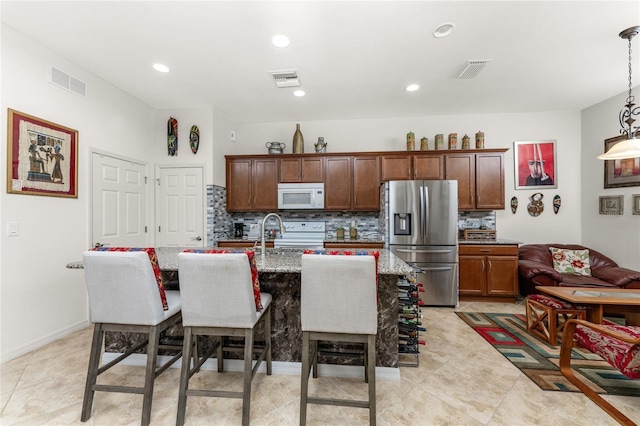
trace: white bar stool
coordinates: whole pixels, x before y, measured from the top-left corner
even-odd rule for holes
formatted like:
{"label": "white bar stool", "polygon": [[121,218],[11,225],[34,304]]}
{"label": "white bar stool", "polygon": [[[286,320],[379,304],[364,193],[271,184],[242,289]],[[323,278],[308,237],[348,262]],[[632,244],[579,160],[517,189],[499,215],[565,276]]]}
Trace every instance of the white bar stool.
{"label": "white bar stool", "polygon": [[[116,252],[85,251],[83,255],[84,274],[89,298],[91,322],[95,323],[81,417],[81,421],[85,422],[90,418],[93,400],[95,391],[143,394],[142,420],[141,425],[146,426],[150,423],[154,384],[156,378],[182,356],[181,346],[160,345],[160,333],[176,322],[181,318],[181,306],[179,291],[165,291],[168,310],[163,309],[158,286],[148,254],[144,251]],[[102,384],[97,384],[98,376],[132,354],[147,345],[147,358],[144,387],[137,387]],[[108,331],[148,334],[148,339],[129,349],[117,358],[101,367],[100,364],[104,333]],[[180,351],[163,365],[157,368],[158,349],[175,349]]]}
{"label": "white bar stool", "polygon": [[[377,332],[377,293],[375,257],[367,255],[347,256],[302,254],[301,321],[303,338],[300,410],[300,425],[306,425],[307,404],[333,405],[368,408],[370,425],[376,425],[375,360],[375,339]],[[365,381],[368,381],[368,400],[363,401],[315,397],[308,397],[308,383],[311,369],[313,366],[313,378],[317,377],[318,340],[365,343]]]}
{"label": "white bar stool", "polygon": [[[270,321],[272,296],[266,293],[260,293],[263,309],[257,312],[254,298],[252,277],[248,257],[243,253],[180,253],[178,257],[179,261],[179,278],[183,307],[183,316],[184,336],[183,351],[186,359],[190,359],[197,337],[201,335],[218,336],[222,339],[219,344],[215,345],[200,358],[193,368],[183,361],[181,373],[177,419],[176,424],[180,426],[185,423],[187,396],[198,396],[236,398],[243,398],[242,425],[249,425],[250,411],[251,383],[262,361],[266,359],[267,375],[271,375],[272,370],[271,353],[271,334]],[[200,366],[217,350],[218,373],[223,371],[224,352],[234,350],[223,346],[225,336],[244,336],[244,367],[243,390],[239,392],[219,390],[189,389],[189,379],[199,371]],[[258,353],[256,363],[252,367],[254,347],[254,333],[256,326],[260,322],[264,322],[265,346]]]}

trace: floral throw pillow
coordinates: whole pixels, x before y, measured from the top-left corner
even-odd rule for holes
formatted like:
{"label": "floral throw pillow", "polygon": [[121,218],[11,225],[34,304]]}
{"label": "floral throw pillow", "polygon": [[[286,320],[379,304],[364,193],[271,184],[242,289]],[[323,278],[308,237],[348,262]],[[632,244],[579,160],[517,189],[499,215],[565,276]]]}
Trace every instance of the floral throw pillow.
{"label": "floral throw pillow", "polygon": [[553,261],[553,265],[555,270],[560,273],[582,276],[591,276],[591,271],[589,257],[589,252],[587,249],[583,250],[573,250],[551,247],[549,248]]}
{"label": "floral throw pillow", "polygon": [[185,249],[184,253],[202,253],[209,254],[232,253],[244,253],[248,256],[252,279],[254,299],[257,311],[264,309],[261,302],[259,276],[255,258],[255,252],[251,250],[225,249]]}
{"label": "floral throw pillow", "polygon": [[92,251],[104,251],[127,252],[144,251],[148,254],[157,283],[162,304],[164,311],[169,309],[166,296],[165,289],[157,255],[154,248],[143,248],[121,247],[94,247]]}

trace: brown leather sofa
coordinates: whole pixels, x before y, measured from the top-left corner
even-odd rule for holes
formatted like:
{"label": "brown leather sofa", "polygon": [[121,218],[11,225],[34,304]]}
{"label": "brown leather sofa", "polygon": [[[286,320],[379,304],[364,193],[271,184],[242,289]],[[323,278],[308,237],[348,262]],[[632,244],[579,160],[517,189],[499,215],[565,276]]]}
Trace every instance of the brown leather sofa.
{"label": "brown leather sofa", "polygon": [[[640,289],[640,272],[620,267],[615,262],[598,251],[579,245],[553,244],[528,244],[519,247],[519,286],[521,295],[525,296],[537,292],[535,286],[562,286],[623,288]],[[592,276],[581,276],[559,273],[553,267],[553,263],[549,247],[553,247],[574,250],[589,249],[589,259]]]}

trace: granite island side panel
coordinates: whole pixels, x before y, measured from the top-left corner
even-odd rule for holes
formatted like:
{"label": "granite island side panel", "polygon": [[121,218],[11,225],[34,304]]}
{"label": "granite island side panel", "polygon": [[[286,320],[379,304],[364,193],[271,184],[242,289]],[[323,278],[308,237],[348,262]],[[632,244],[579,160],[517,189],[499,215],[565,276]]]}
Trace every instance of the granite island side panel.
{"label": "granite island side panel", "polygon": [[[277,361],[301,361],[302,336],[300,320],[301,258],[301,251],[288,249],[267,249],[264,257],[256,250],[256,262],[259,272],[261,290],[272,295],[272,358]],[[399,276],[408,275],[412,270],[408,265],[386,250],[378,250],[380,253],[378,265],[379,278],[378,283],[378,330],[376,342],[376,366],[395,367],[398,361],[398,327],[397,323],[398,313],[397,282]],[[177,254],[183,249],[177,248],[157,248],[159,262],[169,288],[179,288],[177,271],[178,267]],[[106,352],[120,352],[136,343],[142,336],[125,333],[109,333],[105,338]],[[176,324],[166,331],[166,338],[171,341],[181,340],[183,330],[181,324]],[[358,360],[334,356],[325,358],[320,357],[319,362],[342,364],[359,364]],[[329,347],[322,344],[321,350],[326,349],[337,352],[352,352],[354,346],[346,344],[333,344]],[[205,352],[213,343],[212,338],[202,337],[198,349]],[[262,330],[258,330],[257,341],[260,343]]]}

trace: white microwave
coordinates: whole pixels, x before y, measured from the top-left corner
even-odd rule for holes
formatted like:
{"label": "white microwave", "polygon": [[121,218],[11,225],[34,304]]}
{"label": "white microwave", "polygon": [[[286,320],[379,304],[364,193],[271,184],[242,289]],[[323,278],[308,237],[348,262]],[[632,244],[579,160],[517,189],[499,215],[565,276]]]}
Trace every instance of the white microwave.
{"label": "white microwave", "polygon": [[324,209],[324,183],[280,183],[278,186],[278,209]]}

